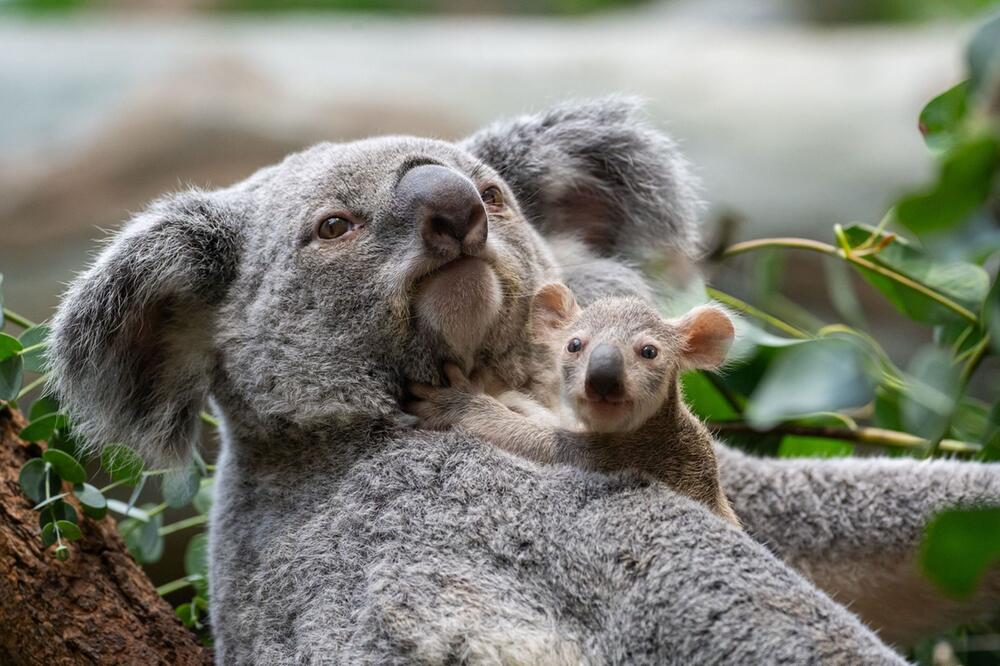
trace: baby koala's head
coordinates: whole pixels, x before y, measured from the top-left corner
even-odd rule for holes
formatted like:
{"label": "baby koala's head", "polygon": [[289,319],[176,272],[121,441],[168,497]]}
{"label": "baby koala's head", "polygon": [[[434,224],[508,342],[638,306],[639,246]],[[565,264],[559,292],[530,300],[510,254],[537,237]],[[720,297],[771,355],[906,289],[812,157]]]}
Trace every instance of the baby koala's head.
{"label": "baby koala's head", "polygon": [[630,298],[611,298],[599,300],[584,309],[579,307],[571,291],[562,283],[545,284],[535,295],[532,304],[532,334],[536,342],[550,346],[561,373],[563,398],[585,428],[594,432],[626,432],[640,427],[674,395],[679,372],[683,370],[716,368],[722,363],[734,336],[734,326],[723,310],[710,306],[701,306],[676,319],[665,319],[643,301]]}

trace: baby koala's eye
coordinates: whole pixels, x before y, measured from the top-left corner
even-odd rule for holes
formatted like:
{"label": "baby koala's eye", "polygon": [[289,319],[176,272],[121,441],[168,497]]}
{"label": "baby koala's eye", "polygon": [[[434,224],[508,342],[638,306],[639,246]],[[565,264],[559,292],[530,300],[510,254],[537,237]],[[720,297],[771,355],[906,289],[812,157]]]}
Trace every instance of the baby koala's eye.
{"label": "baby koala's eye", "polygon": [[339,237],[354,229],[354,223],[344,217],[334,216],[322,221],[317,230],[318,237],[325,240],[331,240]]}
{"label": "baby koala's eye", "polygon": [[567,346],[567,350],[571,353],[575,353],[579,352],[582,348],[582,341],[578,338],[574,338],[569,341]]}
{"label": "baby koala's eye", "polygon": [[503,205],[504,202],[502,193],[498,187],[494,186],[489,186],[483,190],[481,194],[481,198],[486,205],[498,207]]}
{"label": "baby koala's eye", "polygon": [[648,359],[653,359],[658,355],[658,351],[656,347],[652,345],[645,345],[640,351],[641,357]]}

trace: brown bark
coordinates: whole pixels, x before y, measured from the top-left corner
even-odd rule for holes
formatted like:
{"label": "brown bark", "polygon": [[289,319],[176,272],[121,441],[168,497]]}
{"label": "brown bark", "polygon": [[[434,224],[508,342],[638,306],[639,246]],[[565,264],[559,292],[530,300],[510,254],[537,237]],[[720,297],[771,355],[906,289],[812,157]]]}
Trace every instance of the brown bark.
{"label": "brown bark", "polygon": [[211,655],[176,618],[171,608],[156,592],[149,578],[129,555],[110,517],[97,521],[81,516],[82,539],[72,544],[72,558],[62,563],[41,546],[38,514],[20,490],[18,477],[21,466],[30,456],[29,447],[15,435],[25,423],[19,414],[0,406],[0,664],[74,664],[211,664]]}

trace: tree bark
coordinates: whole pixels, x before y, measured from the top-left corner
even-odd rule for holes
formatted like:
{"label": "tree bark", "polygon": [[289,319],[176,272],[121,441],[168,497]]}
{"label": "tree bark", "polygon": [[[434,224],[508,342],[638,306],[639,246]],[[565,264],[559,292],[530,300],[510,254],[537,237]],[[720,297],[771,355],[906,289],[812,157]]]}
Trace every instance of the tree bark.
{"label": "tree bark", "polygon": [[169,605],[156,592],[149,578],[129,555],[110,517],[95,521],[80,514],[83,537],[71,545],[71,559],[62,563],[41,545],[38,514],[20,490],[18,479],[21,466],[32,456],[28,445],[16,436],[25,423],[19,413],[0,406],[0,664],[24,664],[52,666],[59,664],[211,664],[211,653],[178,621]]}

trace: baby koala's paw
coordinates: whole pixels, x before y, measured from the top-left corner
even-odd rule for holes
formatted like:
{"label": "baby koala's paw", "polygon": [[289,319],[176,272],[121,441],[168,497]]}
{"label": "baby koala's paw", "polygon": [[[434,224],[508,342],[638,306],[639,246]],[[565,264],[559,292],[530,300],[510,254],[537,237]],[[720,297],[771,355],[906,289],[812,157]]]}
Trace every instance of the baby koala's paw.
{"label": "baby koala's paw", "polygon": [[467,416],[476,397],[483,394],[482,383],[466,376],[458,366],[448,363],[444,367],[445,376],[450,384],[445,387],[437,387],[425,384],[415,383],[410,385],[410,392],[418,399],[405,403],[404,410],[420,419],[420,426],[426,429],[443,430],[461,423],[463,417]]}

